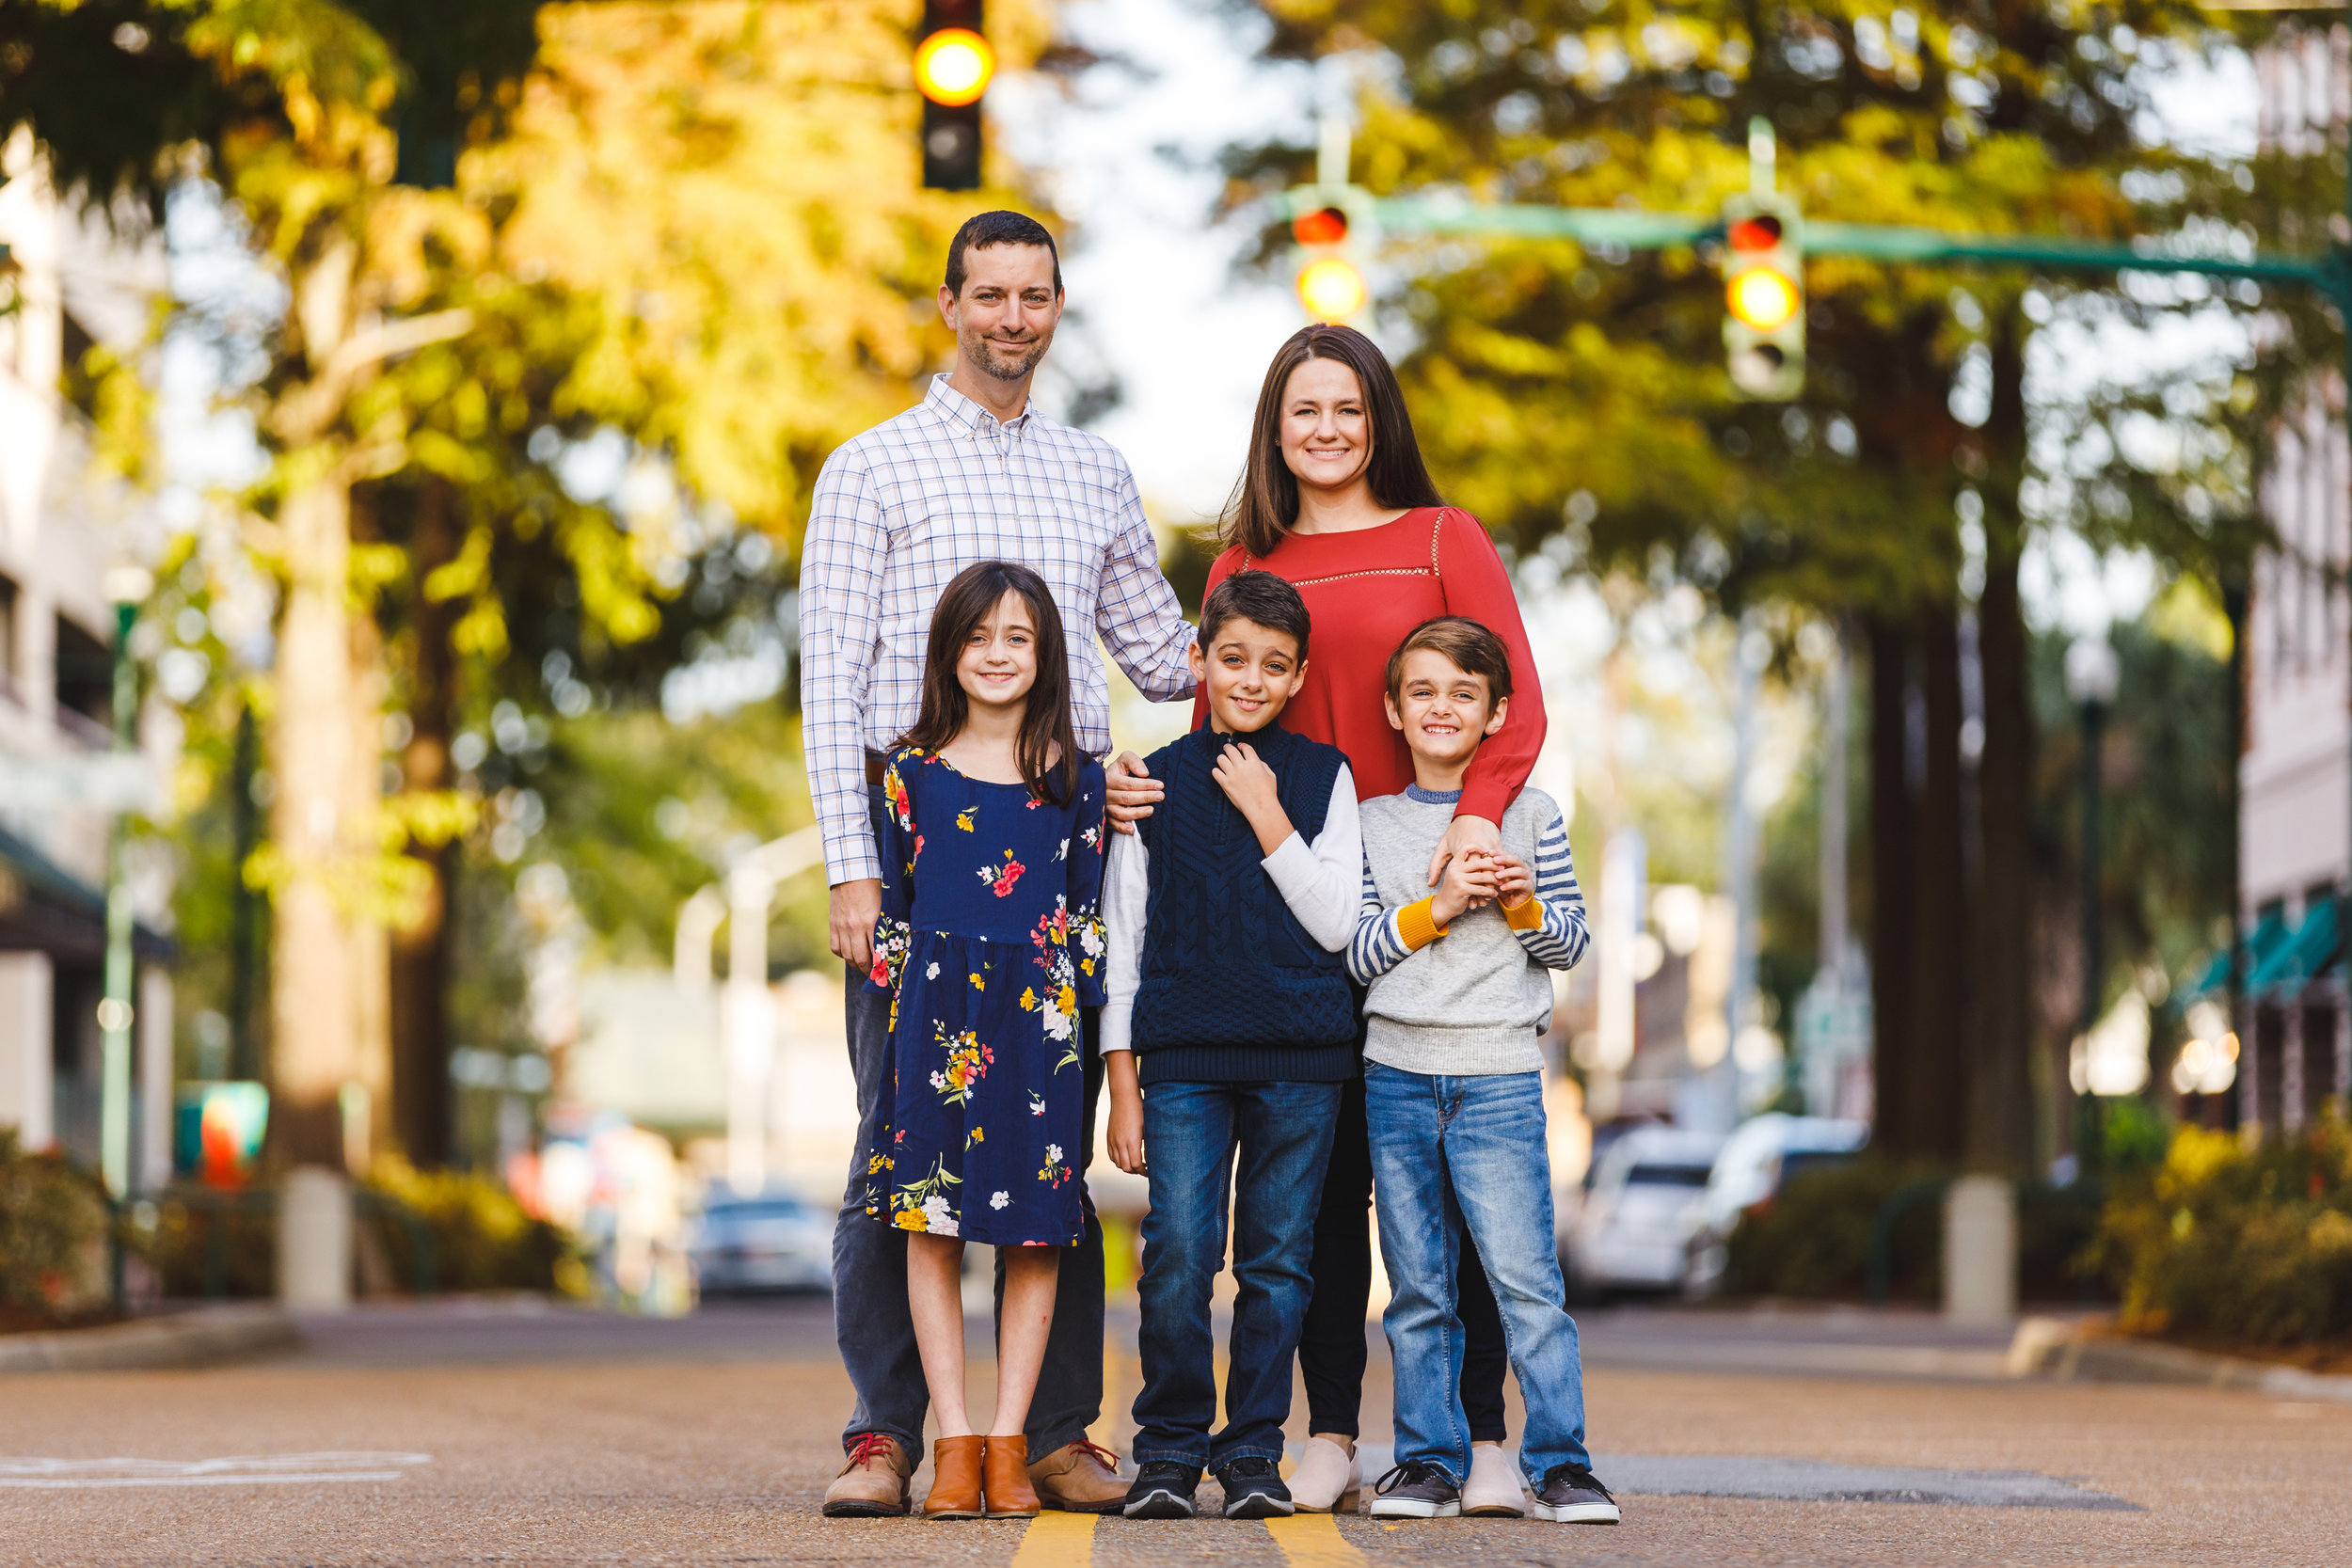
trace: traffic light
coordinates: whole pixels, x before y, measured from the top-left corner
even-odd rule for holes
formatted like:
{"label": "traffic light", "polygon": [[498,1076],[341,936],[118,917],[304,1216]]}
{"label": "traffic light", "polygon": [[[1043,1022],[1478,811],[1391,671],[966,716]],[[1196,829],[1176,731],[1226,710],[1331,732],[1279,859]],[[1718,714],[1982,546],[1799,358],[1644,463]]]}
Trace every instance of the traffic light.
{"label": "traffic light", "polygon": [[1800,214],[1795,204],[1780,198],[1751,195],[1732,198],[1724,208],[1724,235],[1722,264],[1727,310],[1723,329],[1729,373],[1736,391],[1745,399],[1786,402],[1802,394],[1804,379],[1804,309]]}
{"label": "traffic light", "polygon": [[981,99],[996,66],[993,52],[982,33],[982,0],[928,0],[914,57],[915,81],[924,98],[921,138],[924,188],[941,190],[974,190],[981,185]]}
{"label": "traffic light", "polygon": [[1310,315],[1322,322],[1343,322],[1358,314],[1368,301],[1368,287],[1361,270],[1350,252],[1349,240],[1357,226],[1345,207],[1332,203],[1300,213],[1293,221],[1294,238],[1306,253],[1295,280],[1298,298]]}

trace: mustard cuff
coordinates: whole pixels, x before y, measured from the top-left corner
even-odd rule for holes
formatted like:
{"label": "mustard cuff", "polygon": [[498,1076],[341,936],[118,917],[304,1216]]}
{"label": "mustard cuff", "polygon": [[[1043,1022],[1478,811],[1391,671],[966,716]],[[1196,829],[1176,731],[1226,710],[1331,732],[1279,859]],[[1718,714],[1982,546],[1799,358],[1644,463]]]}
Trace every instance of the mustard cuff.
{"label": "mustard cuff", "polygon": [[1397,911],[1398,935],[1408,951],[1416,951],[1426,946],[1445,933],[1445,928],[1435,922],[1432,912],[1432,899],[1426,898],[1404,907]]}
{"label": "mustard cuff", "polygon": [[1522,904],[1516,909],[1505,907],[1502,910],[1509,928],[1515,931],[1538,930],[1543,925],[1544,908],[1540,899],[1531,895]]}

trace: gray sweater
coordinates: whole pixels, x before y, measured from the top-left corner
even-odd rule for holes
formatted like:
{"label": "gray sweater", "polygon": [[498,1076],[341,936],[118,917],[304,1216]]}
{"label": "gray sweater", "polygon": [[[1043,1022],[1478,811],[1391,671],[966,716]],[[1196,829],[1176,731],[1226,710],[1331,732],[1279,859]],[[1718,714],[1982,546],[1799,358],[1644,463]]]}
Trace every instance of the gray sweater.
{"label": "gray sweater", "polygon": [[1548,970],[1571,968],[1581,958],[1588,939],[1582,897],[1575,877],[1564,818],[1549,795],[1528,788],[1507,808],[1499,826],[1505,850],[1535,871],[1536,895],[1516,911],[1489,904],[1439,929],[1429,912],[1428,861],[1450,826],[1459,796],[1414,787],[1361,803],[1364,864],[1363,898],[1348,957],[1350,972],[1368,988],[1366,1057],[1400,1070],[1431,1075],[1473,1076],[1540,1070],[1543,1062],[1535,1041],[1549,1024],[1553,992]]}

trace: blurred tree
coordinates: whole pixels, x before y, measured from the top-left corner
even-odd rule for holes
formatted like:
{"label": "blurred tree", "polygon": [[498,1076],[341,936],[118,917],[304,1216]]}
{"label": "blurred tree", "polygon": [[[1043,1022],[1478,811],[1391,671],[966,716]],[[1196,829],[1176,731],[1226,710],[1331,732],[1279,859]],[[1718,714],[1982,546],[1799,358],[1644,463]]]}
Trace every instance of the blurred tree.
{"label": "blurred tree", "polygon": [[[642,704],[701,630],[737,624],[746,595],[789,625],[783,584],[815,469],[840,438],[910,404],[947,342],[930,303],[948,234],[981,198],[921,193],[905,34],[920,8],[909,0],[540,6],[528,0],[0,0],[0,128],[30,126],[62,186],[103,204],[127,192],[156,213],[173,183],[199,169],[230,198],[259,262],[283,278],[287,308],[262,331],[264,370],[245,391],[272,460],[237,542],[278,580],[274,679],[252,693],[271,722],[272,840],[245,869],[275,900],[272,1019],[285,1152],[296,1160],[340,1163],[342,1085],[367,1083],[413,1159],[437,1160],[446,1138],[451,857],[477,822],[478,789],[450,756],[458,723],[503,700]],[[1044,40],[1041,13],[1015,4],[991,15],[1000,57],[1025,65]],[[626,454],[625,483],[582,490],[571,460],[597,443]],[[773,537],[762,568],[725,573],[739,531]],[[190,754],[223,780],[224,748],[199,743]],[[399,768],[389,800],[382,775],[388,743]]]}
{"label": "blurred tree", "polygon": [[[1878,1137],[1896,1151],[2021,1164],[2031,1155],[2027,996],[2031,739],[2017,569],[2027,527],[2067,517],[2025,504],[2049,465],[2032,450],[2023,309],[2064,293],[2026,274],[1813,259],[1808,277],[1811,382],[1789,405],[1731,404],[1722,365],[1720,302],[1704,255],[1451,238],[1397,252],[1394,324],[1414,344],[1402,369],[1427,451],[1448,495],[1525,546],[1566,526],[1596,570],[1671,571],[1736,607],[1783,597],[1840,620],[1871,664],[1869,944],[1880,1032]],[[1388,0],[1263,0],[1275,24],[1272,51],[1361,72],[1354,176],[1378,192],[1452,190],[1474,198],[1708,213],[1747,182],[1746,123],[1763,115],[1780,141],[1779,184],[1812,218],[2109,237],[2241,215],[2237,171],[2150,140],[2152,71],[2221,39],[2204,9],[2171,0],[2041,6],[1989,0],[1952,5],[1464,0],[1438,8]],[[2069,495],[2100,497],[2099,541],[2138,541],[2196,570],[2246,546],[2249,508],[2243,463],[2145,461],[2146,445],[2073,443]],[[1961,748],[1961,625],[1976,624],[1985,720],[1972,806]],[[1306,155],[1279,148],[1238,154],[1236,198],[1303,176]],[[2219,386],[2170,387],[2166,419],[2214,425],[2230,415],[2228,374]],[[2207,290],[2098,296],[2130,321],[2203,302]],[[2074,410],[2083,427],[2145,413],[2148,388],[2134,387]]]}

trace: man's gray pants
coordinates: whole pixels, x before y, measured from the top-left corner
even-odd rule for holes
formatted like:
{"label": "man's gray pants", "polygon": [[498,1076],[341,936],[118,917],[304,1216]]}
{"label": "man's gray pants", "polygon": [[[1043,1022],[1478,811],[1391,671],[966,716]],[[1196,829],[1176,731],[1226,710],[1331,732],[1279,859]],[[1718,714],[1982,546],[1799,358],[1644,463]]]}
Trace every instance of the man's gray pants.
{"label": "man's gray pants", "polygon": [[[849,968],[845,987],[849,1054],[855,1077],[860,1126],[833,1246],[834,1304],[839,1350],[858,1399],[843,1436],[845,1450],[862,1433],[878,1432],[898,1439],[918,1463],[927,1455],[922,1437],[929,1399],[907,1300],[906,1233],[865,1214],[865,1164],[878,1135],[880,1092],[891,1070],[888,997],[866,988],[862,973]],[[1100,1415],[1102,1400],[1104,1275],[1103,1229],[1081,1181],[1086,1225],[1083,1243],[1061,1250],[1055,1314],[1025,1430],[1028,1454],[1038,1459],[1084,1436]],[[1085,1114],[1080,1160],[1090,1164],[1103,1072],[1096,1043],[1096,1010],[1082,1013]],[[878,788],[869,791],[877,842],[886,842],[880,827],[883,800]],[[996,1265],[995,1296],[1000,1318],[1004,1275],[1001,1255]]]}

